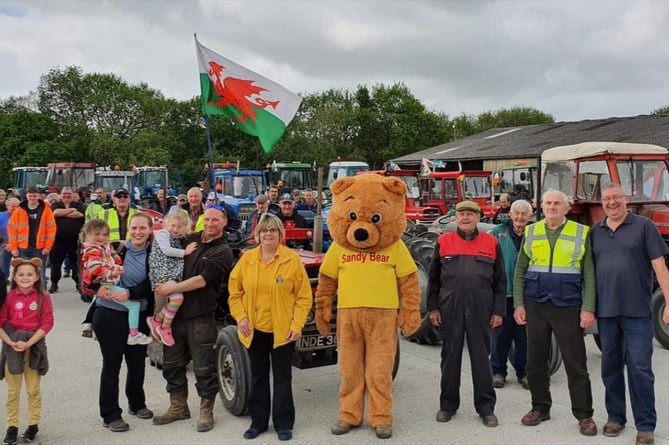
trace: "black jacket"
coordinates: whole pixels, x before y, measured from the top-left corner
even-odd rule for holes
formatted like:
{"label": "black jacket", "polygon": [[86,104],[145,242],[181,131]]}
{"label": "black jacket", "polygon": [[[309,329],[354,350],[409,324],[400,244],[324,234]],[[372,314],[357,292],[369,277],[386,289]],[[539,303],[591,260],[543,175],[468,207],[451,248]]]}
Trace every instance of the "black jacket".
{"label": "black jacket", "polygon": [[208,243],[201,243],[201,233],[190,235],[188,242],[198,242],[198,248],[191,254],[184,258],[183,281],[201,274],[207,286],[192,291],[184,292],[184,301],[176,316],[185,320],[193,319],[206,314],[214,314],[217,308],[219,296],[227,302],[227,283],[233,263],[233,252],[227,241],[225,235]]}

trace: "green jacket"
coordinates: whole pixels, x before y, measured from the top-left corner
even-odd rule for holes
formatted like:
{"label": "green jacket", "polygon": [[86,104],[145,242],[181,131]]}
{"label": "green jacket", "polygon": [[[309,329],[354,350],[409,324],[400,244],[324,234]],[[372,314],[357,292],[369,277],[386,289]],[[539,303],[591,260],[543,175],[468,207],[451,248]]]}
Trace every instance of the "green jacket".
{"label": "green jacket", "polygon": [[514,275],[518,254],[511,233],[513,230],[509,222],[497,226],[489,233],[497,238],[501,249],[504,263],[507,280],[507,289],[506,298],[513,298],[513,285]]}

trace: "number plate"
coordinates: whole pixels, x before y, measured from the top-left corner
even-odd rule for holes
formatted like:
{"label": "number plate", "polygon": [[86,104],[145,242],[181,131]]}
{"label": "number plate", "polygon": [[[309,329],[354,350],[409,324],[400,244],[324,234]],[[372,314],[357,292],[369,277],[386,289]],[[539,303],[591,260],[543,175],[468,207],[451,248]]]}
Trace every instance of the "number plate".
{"label": "number plate", "polygon": [[300,337],[296,346],[296,350],[312,350],[329,348],[337,345],[336,334],[331,334],[326,336],[316,335],[308,335]]}

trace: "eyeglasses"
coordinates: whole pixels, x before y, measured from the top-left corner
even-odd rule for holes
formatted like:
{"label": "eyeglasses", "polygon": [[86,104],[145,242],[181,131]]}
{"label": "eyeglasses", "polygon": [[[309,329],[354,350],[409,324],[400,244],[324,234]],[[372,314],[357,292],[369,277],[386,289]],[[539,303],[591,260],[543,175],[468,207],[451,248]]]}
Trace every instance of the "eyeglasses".
{"label": "eyeglasses", "polygon": [[276,228],[268,228],[266,229],[260,229],[259,232],[262,233],[267,233],[274,234],[278,233],[279,230]]}
{"label": "eyeglasses", "polygon": [[603,202],[609,202],[615,200],[615,201],[619,201],[625,198],[625,195],[616,195],[612,196],[604,197],[602,199]]}

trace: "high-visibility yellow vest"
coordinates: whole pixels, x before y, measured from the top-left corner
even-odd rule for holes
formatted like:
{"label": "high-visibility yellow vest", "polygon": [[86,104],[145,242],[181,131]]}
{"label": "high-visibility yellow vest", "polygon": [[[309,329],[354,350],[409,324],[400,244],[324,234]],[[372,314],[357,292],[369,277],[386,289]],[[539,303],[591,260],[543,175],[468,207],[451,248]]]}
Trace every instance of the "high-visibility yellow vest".
{"label": "high-visibility yellow vest", "polygon": [[[111,208],[103,211],[98,214],[98,218],[103,219],[108,225],[110,229],[109,236],[109,241],[112,242],[116,241],[120,241],[120,226],[119,221],[118,214],[115,208]],[[139,211],[135,210],[137,209],[129,208],[127,218],[126,216],[126,221],[129,221],[132,216]]]}
{"label": "high-visibility yellow vest", "polygon": [[529,258],[528,272],[539,272],[546,273],[551,272],[569,274],[581,274],[581,262],[584,255],[589,227],[568,220],[560,233],[552,251],[546,233],[545,220],[525,227],[525,241],[523,245],[524,250]]}

